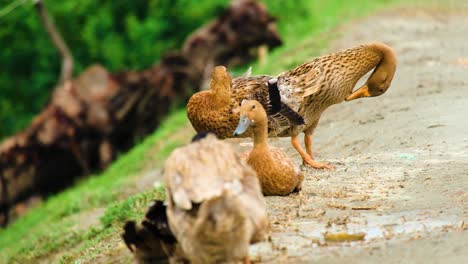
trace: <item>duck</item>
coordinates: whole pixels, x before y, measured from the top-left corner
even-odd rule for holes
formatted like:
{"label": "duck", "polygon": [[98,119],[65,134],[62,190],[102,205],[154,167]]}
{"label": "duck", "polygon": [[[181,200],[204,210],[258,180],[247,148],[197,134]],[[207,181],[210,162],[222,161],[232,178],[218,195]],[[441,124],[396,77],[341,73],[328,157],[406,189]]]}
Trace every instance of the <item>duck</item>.
{"label": "duck", "polygon": [[166,160],[164,170],[164,176],[168,206],[166,210],[170,229],[176,238],[186,258],[192,263],[250,263],[248,248],[250,244],[263,241],[269,229],[269,225],[265,202],[257,176],[254,170],[242,160],[229,143],[219,139],[212,133],[202,133],[205,135],[196,135],[192,143],[174,150]]}
{"label": "duck", "polygon": [[[330,164],[316,161],[312,151],[312,135],[323,112],[330,106],[346,101],[350,101],[360,98],[380,96],[386,92],[390,86],[396,71],[397,61],[396,56],[391,47],[381,42],[372,42],[313,59],[279,75],[275,78],[269,79],[269,83],[278,87],[282,102],[289,106],[292,110],[304,117],[305,126],[292,126],[285,131],[287,135],[291,137],[291,143],[303,159],[303,163],[318,169],[330,169],[334,167]],[[372,73],[363,85],[353,92],[355,86],[359,79],[374,68]],[[300,145],[298,135],[304,133],[305,152]]]}
{"label": "duck", "polygon": [[148,208],[144,218],[138,226],[135,221],[127,221],[123,228],[124,231],[121,236],[128,249],[133,253],[135,262],[139,264],[162,263],[185,263],[189,262],[185,258],[172,232],[169,227],[166,211],[166,206],[162,201],[154,200]]}
{"label": "duck", "polygon": [[242,156],[247,162],[257,173],[261,185],[262,191],[265,196],[274,195],[289,195],[290,193],[300,191],[304,177],[302,173],[289,156],[282,149],[269,146],[268,141],[268,130],[267,115],[265,110],[261,104],[255,100],[242,100],[240,108],[240,117],[238,125],[234,131],[234,135],[239,135],[245,132],[249,127],[253,127],[253,139],[254,145],[252,150],[244,153]]}
{"label": "duck", "polygon": [[[258,99],[267,110],[269,131],[269,137],[290,137],[292,145],[301,157],[304,164],[316,169],[332,169],[333,165],[315,160],[312,149],[312,136],[322,114],[329,106],[346,101],[351,101],[359,98],[374,97],[384,94],[390,86],[396,71],[397,59],[391,47],[381,42],[371,42],[316,58],[295,67],[276,76],[259,76],[239,77],[233,80],[230,87],[228,79],[221,81],[224,85],[215,85],[210,88],[218,87],[211,91],[203,91],[212,95],[205,97],[204,103],[209,109],[210,115],[205,114],[203,108],[192,108],[187,111],[195,111],[188,116],[196,131],[205,129],[213,131],[222,138],[233,137],[229,132],[234,130],[239,117],[237,113],[233,113],[233,109],[238,108],[243,99]],[[352,91],[359,79],[374,68],[366,83],[356,90]],[[301,147],[298,136],[304,133],[304,140],[305,150]],[[207,106],[215,104],[215,100],[219,108],[212,108]],[[248,130],[243,136],[251,136],[252,132]],[[212,75],[212,81],[220,77]]]}
{"label": "duck", "polygon": [[[190,98],[187,104],[187,116],[194,129],[198,132],[210,131],[216,135],[219,139],[231,138],[239,120],[239,113],[235,111],[240,105],[241,99],[254,99],[260,102],[267,111],[269,128],[269,133],[273,135],[278,131],[293,125],[300,125],[304,124],[304,118],[281,102],[279,91],[275,86],[268,85],[269,76],[250,76],[250,69],[242,76],[232,79],[225,66],[217,66],[212,69],[210,85],[209,89],[195,93]],[[252,132],[250,130],[238,137],[250,137]]]}

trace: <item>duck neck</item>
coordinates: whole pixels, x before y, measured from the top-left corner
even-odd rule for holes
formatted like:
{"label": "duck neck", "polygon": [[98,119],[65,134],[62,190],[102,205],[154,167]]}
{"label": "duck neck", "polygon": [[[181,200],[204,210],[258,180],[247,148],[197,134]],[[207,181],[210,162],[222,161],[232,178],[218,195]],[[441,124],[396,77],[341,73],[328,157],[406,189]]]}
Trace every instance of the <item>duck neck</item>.
{"label": "duck neck", "polygon": [[217,109],[229,106],[230,102],[230,95],[231,95],[229,87],[226,87],[222,84],[215,84],[212,88],[212,101],[215,108]]}
{"label": "duck neck", "polygon": [[[396,68],[396,57],[394,53],[391,48],[386,45],[382,43],[369,43],[371,44],[362,45],[356,48],[352,48],[353,52],[349,53],[346,51],[344,53],[353,54],[354,59],[355,63],[355,67],[348,68],[354,72],[354,77],[356,83],[363,76],[372,69],[375,68],[373,72],[369,78],[372,78],[372,76],[380,72],[386,71],[388,75],[393,76]],[[358,56],[359,60],[356,61],[356,53]]]}
{"label": "duck neck", "polygon": [[268,128],[267,123],[264,119],[260,121],[256,122],[254,126],[253,127],[253,134],[254,148],[267,148],[268,146]]}
{"label": "duck neck", "polygon": [[370,51],[378,55],[380,59],[376,66],[375,64],[375,69],[369,78],[370,80],[375,75],[380,74],[384,74],[387,76],[387,80],[391,80],[393,77],[396,70],[396,57],[394,53],[391,48],[386,45],[382,43],[372,43],[367,46]]}

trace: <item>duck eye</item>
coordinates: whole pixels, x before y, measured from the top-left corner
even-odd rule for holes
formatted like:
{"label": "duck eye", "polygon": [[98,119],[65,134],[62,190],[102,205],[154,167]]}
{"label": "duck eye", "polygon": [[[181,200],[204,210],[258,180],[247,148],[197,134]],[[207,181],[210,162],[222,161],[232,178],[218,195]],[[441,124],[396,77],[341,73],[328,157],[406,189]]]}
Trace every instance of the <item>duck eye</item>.
{"label": "duck eye", "polygon": [[252,109],[255,109],[255,105],[252,105]]}

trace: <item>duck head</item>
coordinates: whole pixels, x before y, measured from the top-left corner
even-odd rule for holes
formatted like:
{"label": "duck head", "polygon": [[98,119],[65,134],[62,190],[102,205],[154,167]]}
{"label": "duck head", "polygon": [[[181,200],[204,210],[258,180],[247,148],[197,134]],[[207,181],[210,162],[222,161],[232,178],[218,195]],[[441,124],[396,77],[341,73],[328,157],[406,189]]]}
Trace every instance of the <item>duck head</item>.
{"label": "duck head", "polygon": [[389,76],[386,72],[376,72],[368,79],[366,83],[346,98],[345,100],[348,101],[364,97],[372,97],[379,96],[386,92],[390,86],[393,76]]}
{"label": "duck head", "polygon": [[246,100],[244,99],[241,103],[240,109],[239,111],[240,117],[238,125],[233,134],[235,136],[243,134],[250,126],[255,126],[267,120],[267,115],[262,105],[258,101],[254,100]]}
{"label": "duck head", "polygon": [[388,51],[383,61],[376,67],[374,71],[364,85],[355,91],[344,100],[349,101],[356,99],[364,97],[372,97],[379,96],[383,94],[387,91],[390,86],[394,76],[396,69],[396,58],[393,52]]}

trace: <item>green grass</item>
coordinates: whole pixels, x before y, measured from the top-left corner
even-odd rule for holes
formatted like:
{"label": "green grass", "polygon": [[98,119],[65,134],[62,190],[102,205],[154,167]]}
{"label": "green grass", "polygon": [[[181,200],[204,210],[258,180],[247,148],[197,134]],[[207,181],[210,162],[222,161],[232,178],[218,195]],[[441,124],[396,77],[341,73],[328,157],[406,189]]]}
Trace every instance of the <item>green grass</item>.
{"label": "green grass", "polygon": [[[0,232],[0,262],[15,263],[29,263],[41,260],[64,263],[93,261],[104,252],[111,252],[118,245],[122,224],[129,219],[140,219],[148,203],[153,199],[163,197],[162,190],[149,187],[145,192],[130,196],[128,189],[134,188],[136,178],[143,174],[145,170],[157,167],[172,150],[189,139],[172,136],[181,127],[187,124],[185,111],[178,111],[170,115],[156,132],[126,154],[121,156],[113,165],[100,175],[94,175],[78,183],[72,188],[52,197]],[[372,0],[350,1],[332,0],[334,1],[298,1],[299,6],[295,6],[296,1],[268,1],[269,9],[280,18],[279,28],[285,41],[284,46],[272,52],[269,56],[267,65],[253,64],[254,73],[276,74],[298,64],[322,51],[335,35],[331,30],[353,18],[360,18],[394,1],[384,0],[376,1]],[[93,221],[95,215],[101,216]]]}
{"label": "green grass", "polygon": [[[153,190],[149,188],[150,192],[130,197],[122,202],[127,197],[121,197],[139,174],[136,174],[150,163],[158,163],[174,148],[181,144],[173,141],[167,145],[163,145],[160,152],[154,155],[147,155],[156,143],[168,139],[170,135],[187,122],[185,111],[178,111],[170,116],[156,132],[126,154],[121,156],[113,165],[100,175],[95,175],[80,182],[70,189],[50,198],[41,205],[31,210],[23,217],[14,222],[7,229],[0,231],[0,259],[20,262],[43,257],[65,247],[98,237],[102,237],[102,233],[106,234],[111,227],[127,219],[141,216],[142,210],[156,193],[161,197],[161,190]],[[88,230],[81,230],[79,220],[72,215],[107,207],[102,219],[102,226],[93,227]]]}

